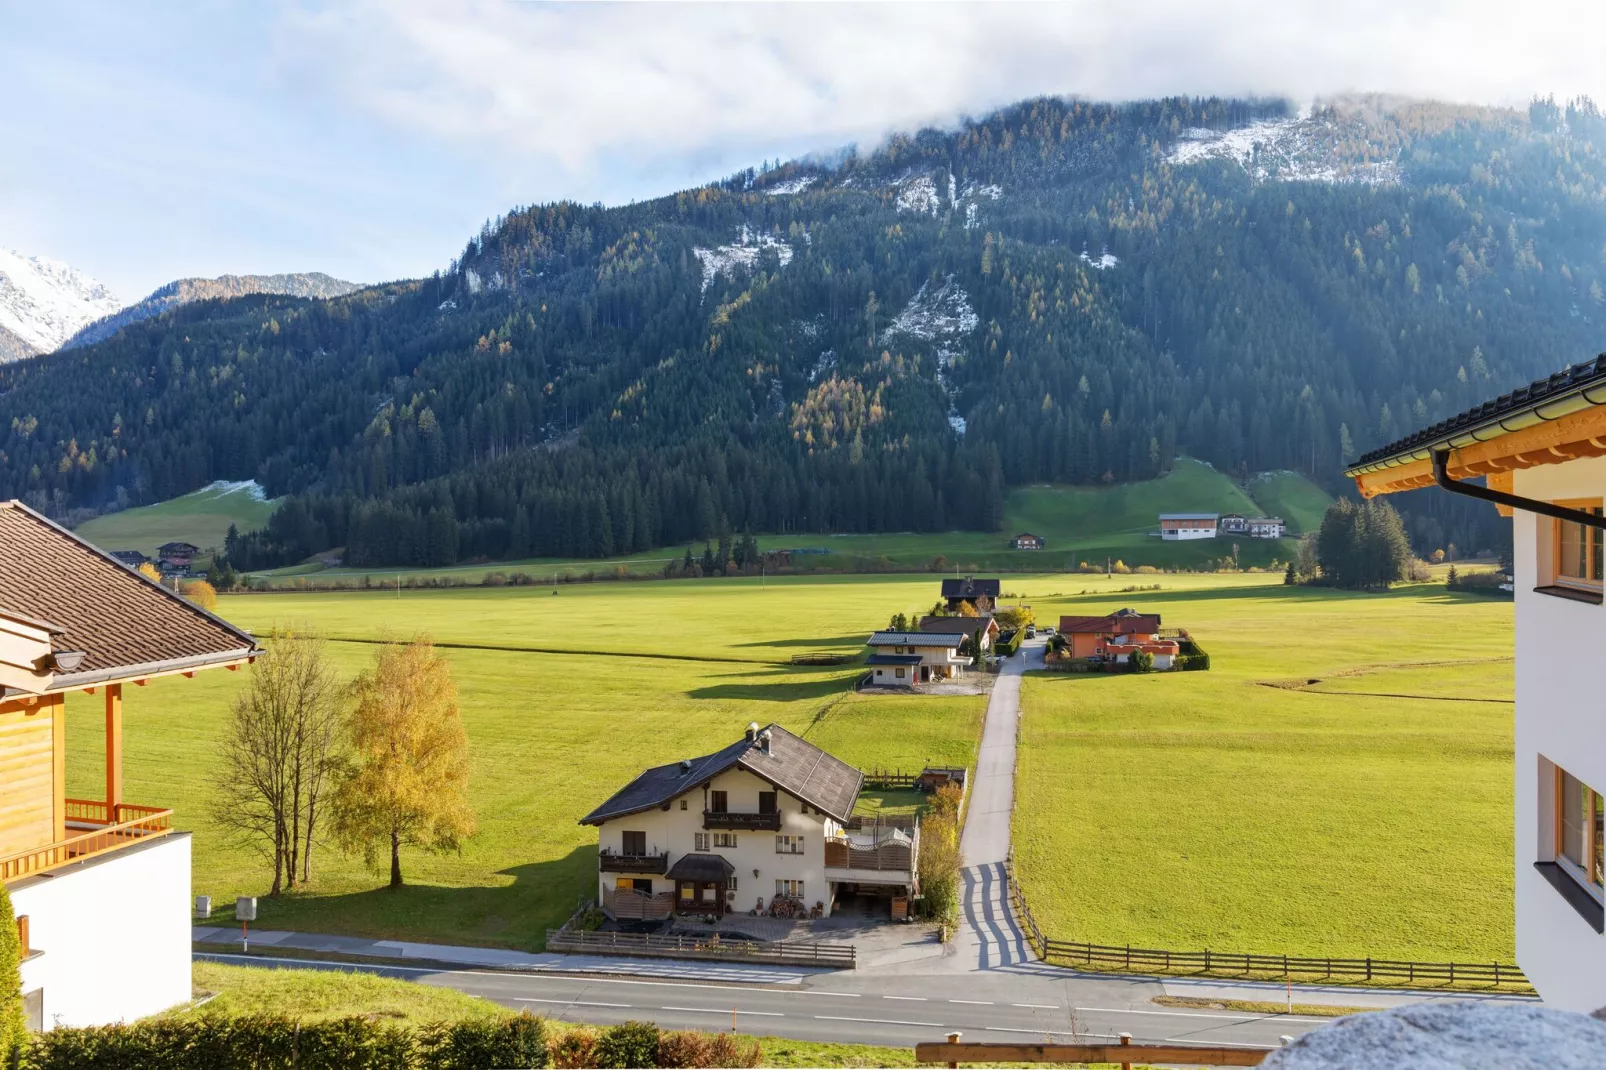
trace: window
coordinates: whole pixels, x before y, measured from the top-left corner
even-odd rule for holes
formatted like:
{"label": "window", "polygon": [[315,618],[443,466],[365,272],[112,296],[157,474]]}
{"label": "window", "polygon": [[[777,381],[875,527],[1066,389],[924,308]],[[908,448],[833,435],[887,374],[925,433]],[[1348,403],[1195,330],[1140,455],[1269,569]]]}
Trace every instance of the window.
{"label": "window", "polygon": [[705,903],[712,903],[716,901],[718,897],[718,890],[716,885],[712,884],[705,884],[702,890],[702,901]]}
{"label": "window", "polygon": [[805,897],[804,884],[803,880],[794,880],[776,879],[776,896],[796,898],[801,900]]}
{"label": "window", "polygon": [[710,835],[706,832],[694,832],[694,851],[699,852],[707,852],[710,848]]}
{"label": "window", "polygon": [[785,854],[795,854],[800,855],[804,853],[804,837],[783,834],[776,837],[776,853]]}
{"label": "window", "polygon": [[620,892],[632,891],[636,893],[650,896],[652,892],[652,880],[648,878],[629,878],[621,877],[616,880],[616,890]]}
{"label": "window", "polygon": [[719,832],[713,834],[713,846],[716,848],[737,848],[737,834],[730,832]]}
{"label": "window", "polygon": [[710,811],[714,813],[724,813],[728,812],[728,795],[726,791],[721,790],[711,791]]}
{"label": "window", "polygon": [[763,814],[777,814],[777,793],[773,791],[760,791],[758,797],[758,813]]}
{"label": "window", "polygon": [[684,798],[679,799],[679,809],[683,811],[688,810],[688,801]]}
{"label": "window", "polygon": [[1600,794],[1571,774],[1558,767],[1556,771],[1557,789],[1556,852],[1558,862],[1569,875],[1585,885],[1600,899],[1606,889],[1603,871],[1606,867],[1606,804]]}
{"label": "window", "polygon": [[[1603,532],[1599,529],[1576,523],[1557,520],[1554,525],[1556,541],[1555,554],[1555,585],[1598,592],[1602,589],[1603,558]],[[1598,500],[1585,501],[1564,501],[1556,504],[1585,511],[1598,516],[1602,514],[1602,503]]]}
{"label": "window", "polygon": [[627,855],[647,855],[646,836],[644,831],[623,831],[622,836],[622,854]]}
{"label": "window", "polygon": [[695,897],[695,885],[691,883],[681,883],[679,890],[679,898],[683,901],[692,901]]}
{"label": "window", "polygon": [[896,678],[904,678],[906,673],[905,668],[899,666],[896,670]]}
{"label": "window", "polygon": [[727,889],[730,891],[736,891],[738,886],[738,878],[734,875],[727,879]]}

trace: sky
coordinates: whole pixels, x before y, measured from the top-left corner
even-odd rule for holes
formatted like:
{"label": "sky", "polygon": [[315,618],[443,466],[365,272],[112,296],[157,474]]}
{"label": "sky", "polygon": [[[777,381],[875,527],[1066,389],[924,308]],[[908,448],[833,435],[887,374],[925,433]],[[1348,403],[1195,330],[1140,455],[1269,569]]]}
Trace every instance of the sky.
{"label": "sky", "polygon": [[0,0],[0,245],[69,262],[130,301],[179,276],[319,270],[360,283],[419,276],[447,266],[484,222],[518,205],[562,199],[613,204],[673,192],[767,160],[878,142],[890,131],[945,124],[1044,93],[1119,100],[1174,94],[1281,95],[1303,102],[1324,95],[1365,91],[1522,107],[1535,93],[1606,98],[1601,5],[1573,2],[1215,0],[1062,4],[557,5],[506,0],[280,0],[269,5],[180,0]]}

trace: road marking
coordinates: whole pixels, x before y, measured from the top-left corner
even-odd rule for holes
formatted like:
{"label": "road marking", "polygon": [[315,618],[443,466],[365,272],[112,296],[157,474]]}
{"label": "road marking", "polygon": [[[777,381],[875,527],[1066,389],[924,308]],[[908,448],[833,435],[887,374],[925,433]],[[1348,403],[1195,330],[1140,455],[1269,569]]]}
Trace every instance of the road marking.
{"label": "road marking", "polygon": [[[565,972],[553,966],[534,966],[528,969],[487,970],[441,966],[410,966],[374,962],[307,959],[265,955],[245,955],[196,949],[192,953],[193,957],[209,960],[234,960],[271,969],[276,963],[298,967],[320,966],[371,972],[395,972],[445,976],[466,976],[591,984],[617,984],[741,991],[765,990],[776,991],[806,991],[801,989],[767,988],[763,986],[800,984],[804,974],[788,981],[760,978],[746,985],[725,985],[692,981],[670,981],[638,980],[595,976],[585,971]],[[834,995],[839,993],[818,992],[809,994]]]}
{"label": "road marking", "polygon": [[827,1020],[846,1021],[864,1023],[937,1028],[944,1028],[940,1023],[892,1020],[815,1015],[816,1020]]}
{"label": "road marking", "polygon": [[958,999],[949,999],[948,1003],[982,1005],[994,1005],[993,1001],[982,1001]]}
{"label": "road marking", "polygon": [[1294,1017],[1278,1012],[1253,1015],[1221,1014],[1194,1012],[1077,1007],[1075,1012],[1106,1013],[1163,1016],[1171,1016],[1240,1021],[1256,1021],[1272,1019],[1297,1022],[1326,1022],[1332,1020],[1326,1018]]}
{"label": "road marking", "polygon": [[847,998],[861,998],[863,994],[855,993],[836,992],[820,990],[800,990],[795,994]]}
{"label": "road marking", "polygon": [[[1185,1038],[1167,1038],[1161,1043],[1173,1043],[1187,1045],[1194,1045],[1198,1043],[1198,1039],[1195,1035]],[[1240,1047],[1258,1050],[1277,1050],[1277,1046],[1248,1043],[1239,1044],[1235,1043],[1231,1047]]]}
{"label": "road marking", "polygon": [[783,1012],[767,1012],[734,1008],[701,1008],[670,1006],[662,1006],[661,1010],[685,1012],[724,1014],[729,1013],[733,1014],[771,1016],[776,1017],[784,1017]]}
{"label": "road marking", "polygon": [[883,995],[883,999],[911,1001],[927,1001],[927,997],[914,997],[890,995]]}
{"label": "road marking", "polygon": [[1040,1009],[1051,1009],[1056,1010],[1061,1009],[1055,1005],[1047,1005],[1021,1004],[1017,1003],[1010,1005],[1017,1008]]}
{"label": "road marking", "polygon": [[1033,1029],[1006,1027],[983,1027],[985,1031],[997,1031],[1041,1035],[1055,1035],[1075,1037],[1084,1037],[1104,1039],[1120,1039],[1118,1034],[1104,1034],[1088,1032],[1078,1032],[1038,1029]]}
{"label": "road marking", "polygon": [[629,1009],[632,1005],[614,1003],[573,1000],[541,999],[526,997],[514,997],[515,1001],[570,1006],[584,1006]]}

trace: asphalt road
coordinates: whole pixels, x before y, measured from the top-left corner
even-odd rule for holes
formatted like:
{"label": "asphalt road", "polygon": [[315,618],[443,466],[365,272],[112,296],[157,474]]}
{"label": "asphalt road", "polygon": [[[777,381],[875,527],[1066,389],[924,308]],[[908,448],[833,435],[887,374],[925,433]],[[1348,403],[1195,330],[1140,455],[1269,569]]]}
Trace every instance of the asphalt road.
{"label": "asphalt road", "polygon": [[956,1029],[973,1041],[1073,1042],[1073,1038],[1112,1039],[1127,1031],[1137,1041],[1276,1047],[1282,1035],[1297,1035],[1330,1020],[1322,1018],[1166,1008],[1147,1003],[1154,984],[1120,979],[1087,978],[1057,970],[992,971],[960,980],[955,975],[866,977],[849,971],[810,974],[794,985],[760,987],[628,978],[606,978],[362,965],[202,953],[197,958],[267,967],[360,970],[459,990],[500,1004],[568,1021],[603,1025],[649,1019],[668,1029],[730,1030],[734,1021],[737,1031],[764,1036],[896,1046],[939,1040]]}

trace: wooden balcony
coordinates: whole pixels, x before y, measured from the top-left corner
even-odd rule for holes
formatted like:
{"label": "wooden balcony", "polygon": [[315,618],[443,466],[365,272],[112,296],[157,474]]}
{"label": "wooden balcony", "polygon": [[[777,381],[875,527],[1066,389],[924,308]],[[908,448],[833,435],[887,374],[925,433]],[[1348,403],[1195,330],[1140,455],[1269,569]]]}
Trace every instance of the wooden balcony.
{"label": "wooden balcony", "polygon": [[703,814],[703,826],[705,830],[768,831],[779,831],[781,827],[781,815],[777,813],[714,812],[705,810]]}
{"label": "wooden balcony", "polygon": [[631,890],[619,891],[604,889],[601,906],[605,913],[618,920],[660,920],[670,916],[674,909],[674,895],[670,892],[662,892],[655,895],[649,895]]}
{"label": "wooden balcony", "polygon": [[0,857],[0,882],[11,881],[124,848],[171,831],[171,810],[124,803],[109,807],[102,801],[65,799],[67,835],[62,840]]}
{"label": "wooden balcony", "polygon": [[627,854],[605,851],[599,851],[599,872],[639,874],[665,874],[669,865],[668,851],[656,854]]}

